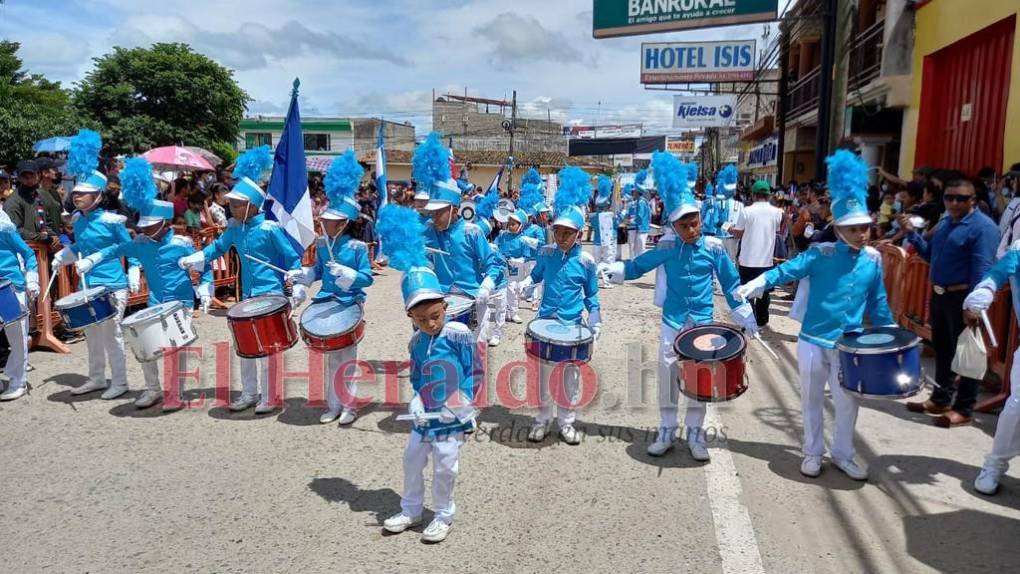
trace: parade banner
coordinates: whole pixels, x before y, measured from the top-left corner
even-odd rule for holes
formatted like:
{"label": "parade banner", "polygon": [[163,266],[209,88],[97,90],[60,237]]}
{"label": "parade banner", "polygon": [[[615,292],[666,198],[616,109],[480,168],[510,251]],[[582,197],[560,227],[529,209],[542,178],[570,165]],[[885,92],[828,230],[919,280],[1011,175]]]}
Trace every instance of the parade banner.
{"label": "parade banner", "polygon": [[723,42],[663,43],[643,43],[641,49],[641,84],[665,84],[681,82],[723,82],[752,81],[754,77],[754,65],[756,44],[755,40],[738,40]]}
{"label": "parade banner", "polygon": [[778,0],[593,0],[593,38],[604,38],[722,26],[770,21],[777,18]]}
{"label": "parade banner", "polygon": [[676,95],[674,99],[673,118],[673,128],[725,127],[730,125],[734,118],[734,112],[735,96],[727,95],[706,95],[684,96]]}

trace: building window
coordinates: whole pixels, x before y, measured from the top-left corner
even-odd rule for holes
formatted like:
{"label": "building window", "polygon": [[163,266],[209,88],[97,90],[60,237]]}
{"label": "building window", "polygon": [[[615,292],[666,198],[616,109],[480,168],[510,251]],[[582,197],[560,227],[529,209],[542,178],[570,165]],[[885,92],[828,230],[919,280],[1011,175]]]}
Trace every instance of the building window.
{"label": "building window", "polygon": [[272,134],[267,132],[247,132],[245,135],[245,149],[252,149],[264,145],[272,146]]}
{"label": "building window", "polygon": [[304,149],[308,151],[330,151],[330,141],[329,134],[304,134]]}

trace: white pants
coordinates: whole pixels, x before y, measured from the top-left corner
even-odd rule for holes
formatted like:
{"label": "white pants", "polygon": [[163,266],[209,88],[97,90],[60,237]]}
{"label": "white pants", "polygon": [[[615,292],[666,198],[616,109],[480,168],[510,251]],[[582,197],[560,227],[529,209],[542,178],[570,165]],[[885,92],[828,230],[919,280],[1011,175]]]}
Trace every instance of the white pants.
{"label": "white pants", "polygon": [[[146,389],[148,390],[159,391],[163,390],[161,385],[160,374],[160,366],[165,364],[165,358],[161,358],[157,360],[145,362],[140,362]],[[178,371],[183,373],[187,368],[187,352],[177,352],[172,360],[176,360]],[[179,395],[183,393],[183,390],[179,385],[177,391]]]}
{"label": "white pants", "polygon": [[259,395],[261,390],[261,404],[270,404],[269,387],[269,370],[268,357],[264,357],[255,359],[242,358],[239,359],[242,391],[243,396],[248,397],[254,397]]}
{"label": "white pants", "polygon": [[647,232],[639,232],[634,229],[628,230],[628,240],[631,259],[633,259],[639,256],[645,252],[645,245],[647,240],[648,234]]}
{"label": "white pants", "polygon": [[85,334],[89,360],[89,377],[92,382],[105,385],[106,378],[105,374],[107,361],[109,361],[111,374],[111,387],[127,387],[125,346],[121,324],[126,306],[128,294],[127,289],[120,289],[113,292],[116,306],[115,316],[97,325],[92,326],[85,329]]}
{"label": "white pants", "polygon": [[495,337],[501,338],[503,334],[503,330],[507,317],[507,312],[506,304],[508,287],[493,290],[490,294],[486,305],[479,307],[479,313],[485,313],[479,315],[479,340],[487,342]]}
{"label": "white pants", "polygon": [[[510,319],[518,313],[520,301],[524,300],[524,295],[523,291],[520,287],[520,283],[527,275],[526,271],[529,269],[529,264],[525,261],[521,260],[517,266],[517,275],[512,275],[508,276],[508,284],[505,293],[505,313],[506,319]],[[511,264],[511,270],[515,267]]]}
{"label": "white pants", "polygon": [[998,419],[991,452],[986,456],[985,467],[1007,469],[1010,459],[1020,454],[1020,361],[1020,349],[1014,355],[1010,376],[1011,384],[1011,392]]}
{"label": "white pants", "polygon": [[435,518],[449,524],[453,521],[455,510],[453,492],[459,469],[459,450],[464,441],[463,433],[454,433],[438,438],[425,437],[412,429],[403,456],[404,488],[401,500],[401,510],[406,516],[417,517],[422,514],[424,501],[424,470],[428,463],[429,454],[433,456],[433,477],[432,481],[433,507]]}
{"label": "white pants", "polygon": [[827,382],[833,399],[835,418],[831,454],[834,459],[848,460],[854,457],[853,438],[859,406],[857,400],[843,389],[838,380],[840,367],[838,351],[834,349],[827,349],[798,339],[797,354],[801,386],[801,397],[804,427],[803,455],[808,456],[821,456],[825,454],[823,415],[824,411],[824,393]]}
{"label": "white pants", "polygon": [[617,260],[617,245],[609,245],[605,246],[596,244],[594,247],[594,255],[597,262],[610,264]]}
{"label": "white pants", "polygon": [[[356,411],[355,396],[357,392],[357,386],[356,375],[358,371],[355,361],[358,357],[358,346],[354,345],[344,349],[326,353],[326,371],[327,377],[325,381],[327,405],[330,411],[336,411],[345,410]],[[346,388],[345,397],[341,397],[338,390],[340,383]],[[340,369],[345,363],[349,364],[341,376]]]}
{"label": "white pants", "polygon": [[738,253],[739,239],[733,237],[729,237],[722,240],[725,248],[731,259],[736,265],[737,261]]}
{"label": "white pants", "polygon": [[[10,381],[9,390],[23,388],[27,383],[28,349],[28,323],[30,310],[20,321],[5,324],[4,328],[10,347],[10,351],[4,371]],[[26,293],[22,291],[16,291],[16,295],[21,305],[27,308]]]}
{"label": "white pants", "polygon": [[[660,343],[658,353],[658,401],[660,412],[660,425],[658,431],[658,441],[664,441],[672,439],[678,426],[678,401],[680,394],[677,378],[678,362],[673,347],[674,341],[679,331],[662,322],[660,332]],[[686,407],[685,424],[688,442],[700,444],[704,444],[704,436],[703,425],[708,404],[686,397]]]}
{"label": "white pants", "polygon": [[[578,402],[580,390],[580,371],[576,365],[567,365],[557,371],[561,373],[555,380],[551,380],[558,364],[545,361],[539,361],[540,387],[540,403],[539,412],[535,419],[535,423],[548,424],[552,421],[554,406],[556,410],[556,417],[561,428],[573,424],[576,418],[576,412],[573,406]],[[558,389],[561,396],[557,399],[550,391],[554,388]]]}
{"label": "white pants", "polygon": [[[540,301],[542,292],[542,282],[532,284],[529,288],[524,290],[522,297],[525,297],[528,301],[533,300]],[[537,263],[533,260],[526,261],[523,275],[518,279],[522,281],[524,277],[530,276],[531,272],[534,268],[536,264]]]}

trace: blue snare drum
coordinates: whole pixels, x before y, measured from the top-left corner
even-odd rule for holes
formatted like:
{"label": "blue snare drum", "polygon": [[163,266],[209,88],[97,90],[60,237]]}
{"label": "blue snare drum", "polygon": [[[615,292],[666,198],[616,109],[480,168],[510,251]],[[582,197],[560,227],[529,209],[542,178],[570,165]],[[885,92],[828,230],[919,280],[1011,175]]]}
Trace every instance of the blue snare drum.
{"label": "blue snare drum", "polygon": [[840,383],[843,388],[859,397],[897,399],[912,396],[920,390],[922,378],[920,337],[909,331],[898,327],[879,327],[866,329],[860,332],[846,333],[835,344],[839,351],[841,368]]}
{"label": "blue snare drum", "polygon": [[78,331],[97,324],[116,316],[116,301],[113,292],[104,287],[93,287],[64,296],[55,303],[54,308],[62,318],[68,329]]}
{"label": "blue snare drum", "polygon": [[459,322],[467,325],[469,329],[474,330],[477,326],[477,318],[475,310],[475,301],[469,297],[457,294],[448,294],[445,298],[447,303],[446,320],[449,321]]}
{"label": "blue snare drum", "polygon": [[19,321],[25,317],[27,311],[19,300],[14,286],[12,282],[8,280],[2,280],[0,283],[0,326]]}
{"label": "blue snare drum", "polygon": [[590,361],[594,345],[594,338],[592,330],[583,324],[563,323],[555,319],[534,319],[529,323],[525,334],[526,344],[526,353],[530,356],[545,362],[556,363],[563,361],[575,361],[586,362]]}

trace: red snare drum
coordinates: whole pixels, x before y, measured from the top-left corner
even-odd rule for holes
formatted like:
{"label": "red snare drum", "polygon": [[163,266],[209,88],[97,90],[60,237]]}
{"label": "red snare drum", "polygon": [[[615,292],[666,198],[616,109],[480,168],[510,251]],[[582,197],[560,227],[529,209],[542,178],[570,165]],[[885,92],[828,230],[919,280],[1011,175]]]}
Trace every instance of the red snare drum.
{"label": "red snare drum", "polygon": [[252,298],[236,304],[230,308],[227,315],[229,327],[234,339],[236,355],[245,358],[262,358],[289,349],[298,342],[298,329],[291,315],[291,305],[288,298],[275,295],[265,295]]}
{"label": "red snare drum", "polygon": [[358,344],[363,337],[364,331],[363,312],[361,306],[357,304],[345,306],[332,299],[310,304],[302,314],[300,320],[301,337],[309,348],[325,352],[341,350]]}
{"label": "red snare drum", "polygon": [[744,355],[746,348],[746,341],[740,331],[727,325],[712,323],[696,326],[679,333],[674,341],[673,349],[678,358],[678,384],[684,396],[704,402],[715,402],[732,400],[744,393],[748,387],[745,375]]}

